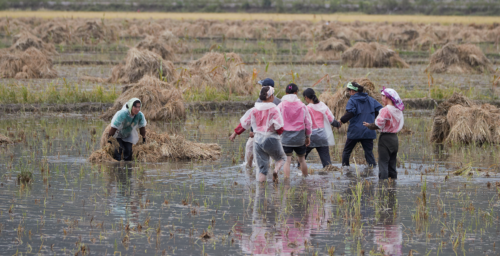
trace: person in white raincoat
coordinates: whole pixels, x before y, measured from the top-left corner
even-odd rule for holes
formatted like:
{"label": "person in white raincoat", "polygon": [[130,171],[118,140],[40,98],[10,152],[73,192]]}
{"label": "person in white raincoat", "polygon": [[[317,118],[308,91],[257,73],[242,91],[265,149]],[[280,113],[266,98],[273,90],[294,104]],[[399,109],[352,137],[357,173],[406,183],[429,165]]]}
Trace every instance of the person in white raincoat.
{"label": "person in white raincoat", "polygon": [[304,99],[308,103],[307,108],[311,116],[312,122],[312,133],[310,139],[310,144],[307,148],[305,159],[313,149],[316,149],[320,158],[322,164],[324,168],[331,164],[331,161],[329,151],[329,147],[335,145],[335,142],[331,125],[338,128],[340,127],[340,123],[334,119],[334,116],[329,108],[324,103],[319,101],[313,89],[309,88],[303,92]]}
{"label": "person in white raincoat", "polygon": [[280,135],[283,131],[283,119],[280,111],[277,106],[273,103],[274,97],[274,87],[266,86],[261,89],[260,95],[261,103],[255,103],[255,106],[246,112],[244,116],[240,119],[240,123],[229,138],[233,142],[235,137],[252,127],[254,134],[254,156],[256,159],[258,171],[257,178],[260,182],[265,181],[268,172],[270,157],[276,161],[275,168],[273,175],[273,181],[278,182],[278,171],[283,165],[286,159],[286,156],[282,147]]}
{"label": "person in white raincoat", "polygon": [[138,128],[145,144],[146,140],[146,131],[145,127],[147,123],[143,113],[140,111],[141,107],[141,101],[137,98],[131,98],[113,117],[111,123],[111,128],[108,134],[108,138],[115,137],[120,146],[115,152],[113,157],[117,160],[132,161],[132,145],[137,143],[139,139],[137,130]]}

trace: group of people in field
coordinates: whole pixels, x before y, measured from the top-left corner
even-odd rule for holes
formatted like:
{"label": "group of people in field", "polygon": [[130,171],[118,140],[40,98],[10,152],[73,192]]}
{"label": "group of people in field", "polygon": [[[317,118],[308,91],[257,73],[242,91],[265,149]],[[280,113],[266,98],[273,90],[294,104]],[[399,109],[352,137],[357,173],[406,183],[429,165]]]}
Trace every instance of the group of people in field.
{"label": "group of people in field", "polygon": [[273,181],[278,182],[278,172],[283,166],[285,178],[289,178],[293,152],[297,157],[302,176],[306,177],[308,173],[306,158],[313,149],[317,149],[323,168],[332,165],[329,148],[335,145],[332,127],[339,128],[349,122],[347,137],[342,155],[342,166],[350,166],[349,158],[357,143],[361,143],[364,150],[366,161],[369,167],[376,167],[377,163],[373,153],[373,142],[376,137],[376,130],[380,133],[378,144],[379,162],[379,179],[397,179],[397,156],[399,143],[397,133],[402,129],[404,122],[403,112],[404,104],[396,91],[385,87],[381,91],[382,103],[385,107],[367,94],[362,86],[355,82],[349,82],[346,86],[350,96],[346,108],[346,112],[340,119],[336,119],[326,104],[318,100],[314,90],[310,88],[303,91],[302,95],[307,105],[303,103],[299,97],[299,87],[293,83],[287,85],[285,90],[286,94],[281,100],[275,96],[274,80],[267,78],[259,82],[262,86],[259,97],[254,107],[247,111],[229,139],[232,141],[246,130],[250,130],[250,134],[246,148],[246,162],[250,167],[255,160],[258,170],[257,179],[262,182],[266,180],[270,165],[270,158],[275,161],[273,176]]}

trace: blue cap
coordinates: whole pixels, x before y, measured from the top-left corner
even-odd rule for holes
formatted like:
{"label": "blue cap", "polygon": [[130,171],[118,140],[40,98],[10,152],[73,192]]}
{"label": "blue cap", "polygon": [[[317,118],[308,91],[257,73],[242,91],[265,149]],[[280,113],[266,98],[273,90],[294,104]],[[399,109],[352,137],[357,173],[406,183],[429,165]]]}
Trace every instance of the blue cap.
{"label": "blue cap", "polygon": [[258,81],[259,84],[263,86],[269,86],[274,87],[274,81],[272,79],[268,78],[266,78],[266,79]]}

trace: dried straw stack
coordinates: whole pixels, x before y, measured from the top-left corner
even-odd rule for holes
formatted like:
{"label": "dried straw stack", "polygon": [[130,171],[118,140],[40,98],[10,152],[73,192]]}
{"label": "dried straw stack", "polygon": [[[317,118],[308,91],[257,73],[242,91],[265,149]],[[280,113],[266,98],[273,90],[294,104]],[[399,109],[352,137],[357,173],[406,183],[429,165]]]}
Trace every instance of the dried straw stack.
{"label": "dried straw stack", "polygon": [[114,105],[103,114],[100,117],[109,121],[117,111],[121,110],[125,103],[132,98],[136,97],[140,99],[142,103],[141,111],[145,116],[147,120],[172,120],[183,119],[185,116],[184,104],[181,91],[168,83],[162,81],[155,77],[146,74],[138,83],[125,87],[125,91],[115,101]]}
{"label": "dried straw stack", "polygon": [[[221,149],[219,145],[214,143],[209,144],[201,143],[197,143],[186,140],[181,136],[177,135],[160,134],[153,131],[148,130],[147,135],[147,143],[142,145],[142,139],[139,139],[140,143],[133,146],[133,160],[143,162],[160,162],[186,160],[215,160],[219,158],[221,154]],[[110,125],[105,130],[101,138],[101,149],[98,150],[92,153],[88,160],[93,163],[108,162],[108,161],[117,162],[112,157],[114,150],[117,145],[113,140],[113,144],[109,144],[107,141],[107,135]]]}
{"label": "dried straw stack", "polygon": [[57,71],[53,69],[52,60],[49,56],[55,52],[54,45],[45,43],[40,39],[27,32],[22,32],[14,37],[14,43],[10,48],[0,51],[0,77],[3,78],[29,79],[36,78],[57,78]]}
{"label": "dried straw stack", "polygon": [[358,42],[352,47],[345,51],[342,55],[342,63],[349,67],[358,68],[377,68],[388,67],[405,68],[409,68],[409,66],[404,60],[399,57],[399,54],[386,46],[375,42],[370,43]]}
{"label": "dried straw stack", "polygon": [[[319,100],[325,103],[329,107],[333,114],[336,119],[339,119],[345,114],[347,103],[350,97],[347,88],[342,88],[333,93],[329,91],[325,91],[319,96]],[[369,79],[365,78],[358,78],[351,81],[356,82],[364,87],[364,92],[368,93],[369,96],[380,102],[381,102],[381,95],[375,90],[375,86]],[[343,125],[340,129],[340,131],[345,132],[347,131],[348,125]]]}
{"label": "dried straw stack", "polygon": [[475,73],[480,74],[486,72],[494,72],[492,64],[489,60],[483,53],[480,48],[472,44],[468,44],[458,45],[453,43],[449,43],[438,50],[431,56],[429,65],[425,71],[435,73]]}
{"label": "dried straw stack", "polygon": [[181,78],[186,87],[200,89],[206,87],[213,87],[220,91],[224,91],[239,95],[246,95],[251,94],[254,88],[251,82],[251,75],[245,70],[243,61],[239,55],[235,53],[222,54],[222,53],[211,52],[206,54],[201,58],[195,61],[191,62],[188,68],[188,75]]}
{"label": "dried straw stack", "polygon": [[144,50],[142,49],[148,50],[157,54],[161,56],[164,60],[173,61],[178,61],[179,59],[177,55],[175,54],[174,49],[167,44],[164,43],[161,39],[161,38],[153,36],[147,36],[147,37],[138,43],[135,47],[140,50]]}
{"label": "dried straw stack", "polygon": [[455,142],[468,144],[473,143],[500,143],[500,109],[488,104],[484,104],[480,106],[473,103],[463,95],[456,93],[449,99],[440,104],[436,110],[432,130],[431,141],[439,143],[444,142],[452,143]]}
{"label": "dried straw stack", "polygon": [[1,134],[0,135],[0,145],[5,144],[11,144],[14,142],[11,139]]}
{"label": "dried straw stack", "polygon": [[148,50],[141,50],[136,48],[132,48],[128,50],[126,59],[124,64],[120,64],[114,67],[113,66],[111,77],[107,78],[101,78],[84,76],[80,78],[80,80],[103,83],[136,83],[145,76],[149,76],[160,77],[160,73],[166,81],[170,83],[178,80],[178,75],[172,62],[163,60],[162,56]]}
{"label": "dried straw stack", "polygon": [[349,48],[344,41],[333,37],[326,40],[319,42],[317,48],[309,50],[305,57],[306,60],[313,61],[338,60],[341,59],[341,54]]}

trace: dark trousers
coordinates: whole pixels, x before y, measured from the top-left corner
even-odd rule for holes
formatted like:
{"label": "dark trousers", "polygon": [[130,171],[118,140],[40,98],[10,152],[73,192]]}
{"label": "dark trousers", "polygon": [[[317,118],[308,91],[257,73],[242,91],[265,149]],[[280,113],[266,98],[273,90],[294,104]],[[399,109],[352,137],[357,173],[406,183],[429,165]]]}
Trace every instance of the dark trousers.
{"label": "dark trousers", "polygon": [[397,179],[397,169],[396,171],[397,163],[397,156],[399,143],[398,142],[398,138],[397,134],[391,133],[381,133],[379,139],[378,143],[379,161],[379,179],[386,179],[390,178],[393,179]]}
{"label": "dark trousers", "polygon": [[324,169],[327,165],[331,165],[331,161],[329,151],[329,147],[327,146],[323,146],[325,147],[307,147],[305,158],[307,159],[307,157],[312,150],[315,149],[316,149],[320,158],[322,164]]}
{"label": "dark trousers", "polygon": [[[114,158],[115,160],[122,161],[120,160],[128,161],[132,161],[132,143],[126,142],[121,139],[122,138],[117,138],[117,142],[119,143],[120,147],[117,149],[115,149]],[[122,153],[123,155],[123,160],[122,157]]]}
{"label": "dark trousers", "polygon": [[342,156],[342,165],[345,166],[349,166],[349,159],[352,152],[352,151],[358,142],[360,142],[361,143],[365,154],[365,158],[368,165],[374,167],[376,166],[376,162],[373,153],[373,140],[371,139],[347,139],[345,145]]}

